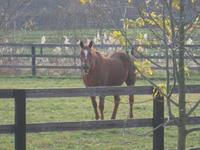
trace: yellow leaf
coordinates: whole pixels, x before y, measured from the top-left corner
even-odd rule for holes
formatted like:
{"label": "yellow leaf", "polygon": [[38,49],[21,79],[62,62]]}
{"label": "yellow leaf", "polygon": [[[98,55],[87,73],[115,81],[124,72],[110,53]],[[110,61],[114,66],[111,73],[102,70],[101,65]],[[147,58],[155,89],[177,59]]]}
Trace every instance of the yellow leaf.
{"label": "yellow leaf", "polygon": [[147,6],[150,4],[151,0],[147,0],[145,1]]}
{"label": "yellow leaf", "polygon": [[153,75],[153,71],[151,67],[151,62],[150,62],[147,60],[142,61],[138,59],[137,58],[134,62],[134,65],[136,65],[140,72],[144,74],[145,75],[150,76],[148,75],[152,76]]}
{"label": "yellow leaf", "polygon": [[133,4],[133,0],[128,0],[128,5],[132,5]]}
{"label": "yellow leaf", "polygon": [[136,25],[140,27],[143,27],[145,24],[144,20],[140,17],[136,19]]}
{"label": "yellow leaf", "polygon": [[172,7],[178,10],[180,10],[180,0],[173,0],[172,3]]}
{"label": "yellow leaf", "polygon": [[167,91],[166,84],[162,83],[160,83],[156,86],[158,87],[154,87],[153,92],[153,96],[155,96],[159,94],[160,93],[162,95],[167,93]]}
{"label": "yellow leaf", "polygon": [[144,63],[144,65],[151,65],[151,62],[149,60],[145,60]]}
{"label": "yellow leaf", "polygon": [[80,4],[84,5],[87,4],[91,3],[93,1],[91,0],[80,0]]}
{"label": "yellow leaf", "polygon": [[138,52],[142,53],[144,50],[144,48],[142,46],[138,46],[137,49]]}
{"label": "yellow leaf", "polygon": [[156,18],[157,16],[156,12],[152,12],[150,13],[151,17]]}
{"label": "yellow leaf", "polygon": [[119,41],[121,45],[125,45],[126,41],[124,36],[122,35],[121,31],[115,31],[111,32],[111,34],[112,38]]}
{"label": "yellow leaf", "polygon": [[191,0],[192,3],[195,3],[199,0]]}
{"label": "yellow leaf", "polygon": [[153,71],[150,67],[147,71],[147,72],[151,77],[153,75]]}
{"label": "yellow leaf", "polygon": [[190,71],[188,67],[186,66],[184,67],[185,73],[185,74],[188,78],[190,75]]}

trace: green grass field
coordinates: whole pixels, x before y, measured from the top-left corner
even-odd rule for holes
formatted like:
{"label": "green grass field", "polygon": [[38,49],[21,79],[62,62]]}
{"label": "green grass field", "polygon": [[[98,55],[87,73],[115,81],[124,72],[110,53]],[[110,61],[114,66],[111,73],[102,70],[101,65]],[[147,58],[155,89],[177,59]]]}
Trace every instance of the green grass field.
{"label": "green grass field", "polygon": [[[96,33],[100,31],[101,30],[103,34],[105,32],[109,35],[112,31],[121,30],[120,28],[112,28],[102,29],[97,28],[92,29],[90,28],[86,28],[84,29],[77,29],[71,30],[73,29],[59,30],[47,30],[42,31],[38,30],[30,31],[22,31],[20,30],[15,32],[11,30],[12,31],[7,31],[7,32],[0,30],[0,38],[5,38],[9,40],[9,42],[13,42],[14,41],[18,43],[40,43],[41,39],[42,36],[45,35],[47,40],[46,43],[63,43],[63,41],[62,37],[64,36],[68,36],[68,38],[72,39],[76,38],[78,40],[85,40],[88,38],[92,40],[98,34]],[[136,38],[139,34],[144,33],[142,34],[147,33],[148,35],[148,39],[149,41],[153,40],[153,37],[155,40],[155,35],[147,28],[135,28],[135,27],[127,30],[127,36],[131,41]],[[193,37],[193,40],[194,44],[198,44],[199,42],[200,29],[197,29],[189,33],[189,37]],[[153,31],[159,34],[159,32],[162,36],[162,32],[158,29],[154,28]]]}
{"label": "green grass field", "polygon": [[[59,132],[31,133],[27,133],[27,150],[103,150],[152,150],[152,133],[145,136],[141,136],[151,130],[151,128],[124,128],[122,129],[96,130],[87,131]],[[94,115],[91,103],[89,98],[82,97],[78,98],[57,98],[35,99],[27,99],[27,123],[52,122],[90,120],[94,120]],[[16,77],[0,76],[0,89],[21,88],[39,88],[84,87],[83,83],[79,78],[59,77],[36,77],[18,76]],[[44,34],[47,38],[47,43],[62,43],[62,36],[66,35],[69,37],[74,37],[74,31],[70,30],[64,31],[37,31],[29,32],[17,31],[15,34],[15,39],[17,43],[40,43],[40,39]],[[135,95],[134,116],[136,118],[152,117],[152,95],[139,96]],[[0,99],[0,124],[14,124],[14,101],[11,99]],[[175,149],[177,141],[177,127],[165,127],[165,149]],[[14,150],[14,134],[0,134],[0,150]],[[128,111],[127,97],[123,95],[116,119],[127,119]],[[84,29],[80,30],[76,29],[77,38],[82,40],[88,38],[92,39],[96,35],[97,29]],[[200,147],[200,135],[197,131],[188,136],[187,141],[187,147]],[[112,97],[106,97],[105,106],[105,119],[110,119],[113,106],[113,101]],[[200,94],[187,94],[187,109],[190,109],[199,98]],[[192,72],[191,78],[189,76],[186,82],[188,84],[200,84],[199,72],[197,73]],[[138,33],[144,32],[149,34],[150,32],[145,29],[138,29],[132,30],[132,29],[127,32],[130,39],[135,38]],[[13,32],[8,33],[0,32],[0,36],[13,40],[14,36]],[[138,80],[135,85],[149,85],[148,82],[142,80]],[[200,116],[200,107],[198,107],[196,111],[191,115],[196,116]],[[173,107],[173,110],[177,116],[177,108]],[[199,43],[199,38],[195,38],[195,43]],[[173,95],[173,99],[177,99],[177,95]],[[200,31],[199,30],[194,32],[199,35]],[[157,74],[154,78],[162,76]],[[167,117],[167,110],[164,115]],[[109,32],[113,30],[103,30]],[[150,100],[148,102],[142,103],[147,100]],[[155,81],[159,83],[164,81]]]}
{"label": "green grass field", "polygon": [[[88,28],[90,29],[81,29],[69,30],[71,29],[65,30],[60,30],[38,31],[32,31],[28,32],[22,31],[16,31],[14,36],[14,33],[15,32],[5,32],[0,30],[0,36],[1,36],[8,39],[14,39],[15,36],[16,43],[40,43],[40,40],[43,35],[45,35],[47,40],[46,42],[49,43],[62,43],[62,37],[64,36],[68,36],[68,38],[72,39],[76,36],[77,39],[80,40],[86,40],[84,39],[89,38],[92,40],[97,33],[101,29],[94,29]],[[134,37],[139,33],[148,33],[150,34],[149,30],[143,28],[139,28],[137,29],[132,29],[128,30],[127,34],[130,38]],[[103,29],[102,32],[106,32],[108,34],[111,32],[115,30],[119,30],[120,29],[115,29],[111,28],[113,29]]]}
{"label": "green grass field", "polygon": [[[27,150],[91,150],[95,149],[100,150],[120,150],[124,149],[129,150],[152,150],[152,133],[145,136],[141,135],[151,130],[151,128],[123,128],[121,129],[93,130],[89,131],[56,132],[34,133],[27,133]],[[89,98],[85,97],[81,97],[79,98],[63,98],[29,99],[27,101],[27,123],[52,122],[90,120],[94,120],[94,113]],[[42,88],[65,87],[83,87],[82,80],[76,78],[62,77],[64,78],[52,77],[53,78],[45,77],[10,77],[0,76],[0,88]],[[152,117],[152,95],[143,96],[139,96],[135,96],[134,114],[135,118]],[[14,104],[13,100],[0,99],[0,124],[14,124]],[[166,127],[165,132],[165,149],[172,149],[176,148],[177,132],[177,127]],[[14,149],[14,134],[0,134],[0,150],[10,150]],[[123,95],[118,112],[117,119],[127,119],[128,111],[127,97]],[[187,147],[200,147],[200,134],[195,132],[187,137]],[[110,119],[113,106],[113,101],[112,97],[106,97],[105,106],[105,119]],[[200,94],[187,94],[188,109],[199,99]],[[136,85],[147,85],[147,82],[139,80]],[[192,114],[197,117],[200,113],[200,107]],[[177,114],[177,109],[173,107],[175,114]],[[177,99],[177,95],[173,95],[173,98]],[[143,103],[141,102],[148,100],[148,102]]]}

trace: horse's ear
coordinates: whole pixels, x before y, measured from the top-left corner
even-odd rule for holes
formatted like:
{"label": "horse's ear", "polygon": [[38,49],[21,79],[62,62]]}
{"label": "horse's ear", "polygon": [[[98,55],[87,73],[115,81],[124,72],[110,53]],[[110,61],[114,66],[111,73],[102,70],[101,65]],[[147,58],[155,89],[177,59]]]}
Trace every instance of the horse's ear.
{"label": "horse's ear", "polygon": [[82,41],[80,41],[80,47],[83,48],[84,48],[84,45]]}
{"label": "horse's ear", "polygon": [[90,41],[89,46],[90,49],[93,45],[93,41]]}

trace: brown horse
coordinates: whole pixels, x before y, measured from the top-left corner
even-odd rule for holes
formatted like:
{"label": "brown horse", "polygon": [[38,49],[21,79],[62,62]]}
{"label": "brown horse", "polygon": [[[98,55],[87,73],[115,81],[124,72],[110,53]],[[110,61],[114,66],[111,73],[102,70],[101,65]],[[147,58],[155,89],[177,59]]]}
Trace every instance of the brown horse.
{"label": "brown horse", "polygon": [[[121,52],[116,52],[111,55],[105,56],[101,55],[97,50],[93,48],[93,42],[91,41],[86,47],[81,40],[80,45],[81,49],[80,54],[82,72],[82,76],[84,83],[87,87],[96,86],[117,86],[122,85],[125,81],[127,85],[134,85],[136,77],[135,74],[135,68],[133,64],[132,66],[131,60],[128,54]],[[114,107],[111,119],[115,119],[116,117],[117,110],[120,102],[120,98],[119,95],[114,95]],[[129,117],[133,119],[133,107],[134,97],[133,95],[129,95]],[[100,96],[99,103],[99,108],[102,121],[104,118],[104,113],[103,115],[104,107],[104,96]],[[97,106],[96,97],[91,97],[92,104],[94,109],[96,119],[98,120],[99,119],[99,115]]]}

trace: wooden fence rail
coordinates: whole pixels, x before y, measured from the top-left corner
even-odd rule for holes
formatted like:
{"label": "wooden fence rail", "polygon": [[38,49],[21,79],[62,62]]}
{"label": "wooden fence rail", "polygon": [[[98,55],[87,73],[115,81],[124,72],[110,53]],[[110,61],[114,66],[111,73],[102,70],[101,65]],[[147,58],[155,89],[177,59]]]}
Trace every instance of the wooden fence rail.
{"label": "wooden fence rail", "polygon": [[[74,88],[52,89],[0,89],[0,98],[6,99],[9,98],[15,98],[15,125],[0,125],[0,134],[11,133],[15,133],[15,150],[26,150],[26,132],[47,132],[52,131],[81,130],[102,129],[119,128],[142,127],[152,127],[154,128],[161,124],[163,124],[166,119],[164,119],[164,100],[162,96],[154,97],[154,101],[153,118],[134,119],[116,120],[92,121],[66,122],[37,123],[31,124],[26,124],[26,98],[37,98],[68,97],[93,96],[105,95],[105,96],[117,94],[118,95],[127,95],[131,94],[140,95],[147,95],[152,94],[153,87],[149,86],[142,86],[134,87],[131,86],[127,87],[100,87],[78,88]],[[157,130],[153,130],[153,150],[164,150],[164,127],[162,126]],[[185,87],[187,93],[200,93],[200,85],[189,85]],[[200,124],[200,117],[189,117],[186,124]],[[177,87],[175,87],[173,92],[177,94]],[[170,123],[169,125],[174,125],[174,123]]]}
{"label": "wooden fence rail", "polygon": [[[51,44],[53,43],[47,44],[30,44],[12,43],[0,43],[0,47],[9,47],[30,48],[31,50],[31,54],[4,54],[0,55],[0,58],[6,58],[10,57],[14,58],[20,58],[22,57],[27,58],[31,58],[31,64],[29,65],[10,64],[4,64],[0,65],[0,68],[7,68],[14,69],[12,68],[31,69],[32,71],[32,75],[36,75],[37,73],[37,69],[78,69],[82,68],[78,65],[77,64],[79,56],[74,52],[74,54],[53,55],[51,54],[36,54],[36,48],[49,48],[62,47],[66,47],[75,49],[80,46],[76,44]],[[38,58],[59,58],[70,59],[74,59],[74,61],[73,65],[68,66],[50,65],[37,65],[36,61],[37,59]],[[102,44],[100,45],[94,45],[98,48],[115,48],[124,47],[121,45],[116,45],[110,44],[108,45]],[[164,45],[159,45],[156,44],[152,45],[132,45],[132,47],[129,47],[129,48],[141,46],[147,48],[164,48]],[[146,58],[151,59],[155,59],[164,60],[165,58],[165,56],[151,56],[147,55],[149,56],[138,56],[135,58],[144,59]],[[199,66],[195,66],[193,67],[187,67],[191,70],[198,71],[200,70],[200,67]],[[186,47],[191,48],[200,48],[200,45],[186,45]],[[156,70],[164,70],[166,69],[164,65],[162,68],[154,67],[155,66],[151,67]],[[200,60],[200,56],[193,56],[193,59]],[[185,56],[185,59],[191,59],[190,56]],[[168,68],[171,69],[172,69],[172,67]],[[170,59],[173,57],[169,57]],[[169,45],[168,45],[169,47],[171,46]]]}
{"label": "wooden fence rail", "polygon": [[[106,120],[90,121],[86,121],[66,122],[56,122],[42,123],[38,123],[26,124],[26,132],[31,133],[43,132],[60,131],[68,131],[87,130],[107,129],[116,128],[129,128],[148,127],[152,127],[152,122],[153,122],[152,118],[144,118],[142,119],[127,119],[121,120],[123,119],[117,120]],[[0,134],[13,133],[15,133],[15,125],[10,125],[12,124],[8,125],[0,125]],[[200,117],[189,117],[188,121],[187,119],[187,124],[190,125],[199,125],[200,123]],[[173,126],[176,124],[172,122],[171,122],[167,125],[169,126]],[[165,121],[167,121],[167,118],[165,118]]]}
{"label": "wooden fence rail", "polygon": [[[68,47],[70,48],[79,47],[79,44],[65,44],[49,43],[42,44],[38,43],[0,43],[0,47],[34,47],[39,48],[44,47],[48,48],[63,47]],[[130,48],[134,47],[138,47],[140,46],[146,48],[164,48],[167,46],[165,45],[159,44],[135,44],[131,46],[128,47]],[[102,48],[107,48],[114,47],[112,48],[122,47],[126,47],[119,44],[95,44],[95,47]],[[200,44],[195,44],[193,45],[185,45],[185,47],[192,48],[199,48],[200,46]],[[173,46],[171,45],[167,45],[169,47]]]}
{"label": "wooden fence rail", "polygon": [[[152,86],[136,86],[138,87],[129,86],[125,87],[121,86],[110,86],[108,87],[100,86],[98,87],[76,88],[69,88],[41,89],[22,89],[24,90],[26,94],[26,98],[34,98],[61,97],[79,97],[86,96],[86,97],[90,96],[94,96],[103,95],[105,96],[117,94],[120,95],[127,95],[131,94],[140,95],[148,95],[152,94],[153,88]],[[14,93],[15,89],[0,89],[0,98],[14,98]],[[200,93],[200,85],[186,85],[185,91],[187,92],[185,93]],[[178,91],[178,87],[174,87],[173,89],[173,93],[177,93]]]}

